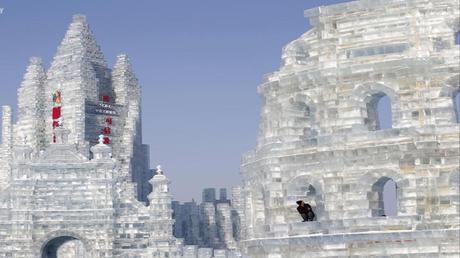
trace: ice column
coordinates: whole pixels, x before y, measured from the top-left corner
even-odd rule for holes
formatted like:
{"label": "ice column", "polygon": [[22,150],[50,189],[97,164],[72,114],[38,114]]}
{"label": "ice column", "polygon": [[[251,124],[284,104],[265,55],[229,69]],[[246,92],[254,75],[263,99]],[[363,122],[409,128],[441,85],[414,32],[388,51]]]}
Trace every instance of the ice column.
{"label": "ice column", "polygon": [[4,189],[7,184],[10,172],[10,163],[12,150],[12,111],[10,106],[2,106],[2,144],[0,147],[0,190]]}
{"label": "ice column", "polygon": [[11,148],[12,142],[12,110],[10,106],[2,106],[2,147],[9,148]]}

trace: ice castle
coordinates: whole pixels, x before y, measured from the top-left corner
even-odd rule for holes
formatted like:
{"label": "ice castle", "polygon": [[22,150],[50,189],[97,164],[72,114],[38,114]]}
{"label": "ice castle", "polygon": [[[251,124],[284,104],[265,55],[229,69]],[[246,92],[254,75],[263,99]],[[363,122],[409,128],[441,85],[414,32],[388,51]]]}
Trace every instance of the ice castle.
{"label": "ice castle", "polygon": [[181,241],[172,236],[173,223],[168,180],[160,168],[152,171],[149,167],[149,147],[142,143],[141,118],[141,89],[126,55],[119,55],[113,70],[109,69],[101,51],[92,34],[84,16],[76,14],[49,68],[46,72],[39,58],[32,58],[18,92],[18,111],[17,122],[12,125],[12,109],[7,106],[3,106],[2,127],[2,144],[0,150],[0,257],[79,257],[83,258],[108,257],[171,257],[180,256]]}

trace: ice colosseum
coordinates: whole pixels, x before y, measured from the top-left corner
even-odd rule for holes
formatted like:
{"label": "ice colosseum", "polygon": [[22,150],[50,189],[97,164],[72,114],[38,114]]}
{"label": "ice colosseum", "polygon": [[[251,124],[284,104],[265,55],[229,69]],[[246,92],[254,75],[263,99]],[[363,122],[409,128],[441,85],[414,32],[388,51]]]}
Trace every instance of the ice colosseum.
{"label": "ice colosseum", "polygon": [[[459,2],[455,0],[363,0],[307,10],[305,14],[313,28],[283,48],[281,69],[266,76],[258,90],[263,100],[259,136],[256,148],[243,156],[241,173],[244,179],[246,238],[242,243],[245,253],[252,257],[459,257],[459,128],[454,99],[459,90]],[[300,199],[312,204],[317,216],[316,221],[301,223],[295,202]],[[395,215],[385,214],[385,207],[393,203],[384,203],[383,193],[386,182],[394,182],[396,186]],[[391,100],[391,127],[383,128],[379,121],[381,110],[376,106],[383,96]]]}

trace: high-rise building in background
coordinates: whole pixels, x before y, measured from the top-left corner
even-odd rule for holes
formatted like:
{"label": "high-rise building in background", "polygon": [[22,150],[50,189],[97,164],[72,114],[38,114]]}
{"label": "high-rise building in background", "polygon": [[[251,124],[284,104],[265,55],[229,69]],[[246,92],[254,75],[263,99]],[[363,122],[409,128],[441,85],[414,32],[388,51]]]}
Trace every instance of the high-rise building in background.
{"label": "high-rise building in background", "polygon": [[212,203],[216,201],[216,189],[214,188],[205,188],[202,192],[202,202],[212,202]]}
{"label": "high-rise building in background", "polygon": [[219,201],[223,202],[227,201],[227,189],[225,188],[220,188],[219,191]]}
{"label": "high-rise building in background", "polygon": [[241,235],[241,221],[244,221],[244,217],[241,196],[241,187],[234,187],[232,190],[232,200],[227,199],[227,191],[224,187],[219,189],[219,198],[217,201],[215,197],[216,188],[207,188],[203,189],[203,200],[207,200],[199,204],[193,202],[186,202],[182,204],[178,202],[173,202],[174,217],[175,221],[174,228],[174,237],[183,238],[186,245],[195,245],[202,248],[208,248],[226,250],[231,253],[232,252],[239,253],[238,241]]}

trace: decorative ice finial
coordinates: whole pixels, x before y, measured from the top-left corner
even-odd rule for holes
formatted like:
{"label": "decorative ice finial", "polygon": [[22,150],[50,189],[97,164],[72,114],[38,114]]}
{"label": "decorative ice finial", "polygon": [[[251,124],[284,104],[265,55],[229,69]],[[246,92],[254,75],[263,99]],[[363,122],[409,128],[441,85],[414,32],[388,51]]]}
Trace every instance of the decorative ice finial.
{"label": "decorative ice finial", "polygon": [[104,144],[104,136],[105,135],[101,134],[98,136],[99,138],[98,140],[99,144]]}
{"label": "decorative ice finial", "polygon": [[73,22],[86,22],[86,16],[81,14],[76,14],[71,18],[73,18]]}
{"label": "decorative ice finial", "polygon": [[163,170],[161,169],[161,165],[158,165],[156,168],[156,174],[159,175],[163,175]]}
{"label": "decorative ice finial", "polygon": [[39,57],[31,57],[30,60],[30,64],[37,65],[42,65],[42,59]]}

